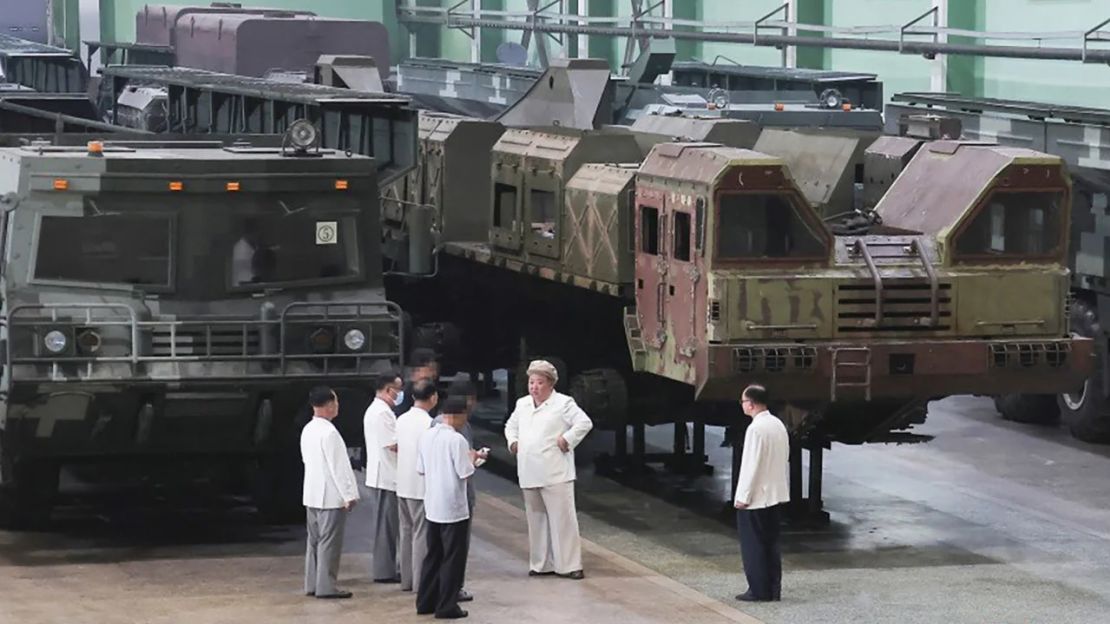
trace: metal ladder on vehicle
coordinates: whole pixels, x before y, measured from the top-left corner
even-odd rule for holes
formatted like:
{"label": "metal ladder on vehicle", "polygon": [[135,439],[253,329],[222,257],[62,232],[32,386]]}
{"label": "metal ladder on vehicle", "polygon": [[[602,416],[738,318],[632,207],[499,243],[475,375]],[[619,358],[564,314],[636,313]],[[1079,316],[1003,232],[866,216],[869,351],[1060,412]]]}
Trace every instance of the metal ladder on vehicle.
{"label": "metal ladder on vehicle", "polygon": [[[866,401],[871,401],[871,374],[872,352],[869,347],[845,347],[843,348],[832,348],[831,353],[831,367],[830,400],[834,403],[837,399],[838,389],[851,388],[863,388]],[[844,381],[839,378],[844,369],[853,369],[856,368],[864,368],[864,381]],[[863,361],[844,361],[840,356],[846,353],[863,353]]]}

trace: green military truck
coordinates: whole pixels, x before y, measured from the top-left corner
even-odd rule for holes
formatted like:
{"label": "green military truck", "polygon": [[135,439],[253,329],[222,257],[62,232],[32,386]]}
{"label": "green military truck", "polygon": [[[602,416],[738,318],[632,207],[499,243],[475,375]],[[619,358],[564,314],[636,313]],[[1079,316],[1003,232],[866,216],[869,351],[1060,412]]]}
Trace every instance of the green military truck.
{"label": "green military truck", "polygon": [[886,109],[886,133],[894,135],[908,132],[913,118],[926,114],[959,123],[951,129],[965,138],[1039,150],[1059,156],[1067,163],[1072,180],[1069,266],[1071,270],[1070,322],[1072,331],[1095,339],[1096,366],[1091,376],[1073,392],[1057,395],[1001,395],[995,401],[1004,418],[1025,422],[1051,422],[1060,418],[1076,438],[1089,442],[1110,443],[1110,367],[1106,366],[1110,336],[1102,319],[1110,318],[1110,256],[1107,252],[1110,227],[1110,110],[1020,101],[970,97],[940,93],[905,93],[896,95]]}
{"label": "green military truck", "polygon": [[337,423],[351,447],[361,446],[361,415],[370,395],[367,380],[375,371],[400,364],[402,311],[386,298],[382,281],[378,187],[373,159],[330,150],[287,150],[205,142],[145,143],[94,143],[72,148],[39,143],[0,149],[0,261],[3,269],[0,281],[0,369],[0,511],[10,524],[42,520],[54,500],[62,465],[116,462],[183,467],[189,458],[243,472],[262,510],[279,513],[299,507],[300,483],[297,441],[310,386],[325,383],[339,389],[342,411]]}

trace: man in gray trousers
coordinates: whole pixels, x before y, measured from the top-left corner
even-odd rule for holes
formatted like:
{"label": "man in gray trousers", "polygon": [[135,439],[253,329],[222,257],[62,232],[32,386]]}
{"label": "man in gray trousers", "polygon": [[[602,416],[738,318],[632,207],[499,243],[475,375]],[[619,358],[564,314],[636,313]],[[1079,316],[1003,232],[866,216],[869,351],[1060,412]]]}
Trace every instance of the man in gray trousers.
{"label": "man in gray trousers", "polygon": [[397,485],[400,542],[399,549],[401,587],[402,591],[412,591],[421,577],[421,569],[427,550],[427,526],[424,505],[425,484],[423,475],[417,472],[418,447],[420,436],[433,426],[433,420],[429,412],[434,410],[439,399],[434,381],[421,379],[412,386],[413,407],[399,417],[397,421],[398,464]]}
{"label": "man in gray trousers", "polygon": [[400,583],[397,549],[399,541],[397,487],[397,450],[396,417],[392,408],[403,400],[403,382],[397,371],[387,371],[375,380],[375,397],[364,414],[364,427],[366,458],[366,484],[375,503],[375,515],[372,529],[373,547],[371,566],[371,576],[376,583]]}
{"label": "man in gray trousers", "polygon": [[357,482],[348,457],[346,444],[332,422],[339,412],[337,395],[328,387],[320,386],[311,390],[309,399],[313,409],[313,419],[301,430],[300,447],[304,466],[303,503],[306,508],[306,521],[305,594],[318,598],[351,598],[351,592],[339,590],[336,585],[347,513],[354,507],[359,497]]}

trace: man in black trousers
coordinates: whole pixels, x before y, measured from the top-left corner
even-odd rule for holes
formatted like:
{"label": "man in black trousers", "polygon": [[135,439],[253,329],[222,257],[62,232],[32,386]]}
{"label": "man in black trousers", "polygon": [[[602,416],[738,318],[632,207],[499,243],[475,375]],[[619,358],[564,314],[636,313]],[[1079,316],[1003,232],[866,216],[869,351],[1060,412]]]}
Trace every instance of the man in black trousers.
{"label": "man in black trousers", "polygon": [[442,421],[424,433],[420,438],[417,472],[425,476],[424,509],[427,521],[427,553],[422,566],[417,592],[417,614],[434,614],[437,619],[456,619],[465,617],[469,614],[458,606],[459,594],[463,583],[468,552],[470,515],[467,497],[467,481],[475,471],[476,454],[459,431],[466,425],[467,405],[464,397],[449,397],[442,409]]}
{"label": "man in black trousers", "polygon": [[781,599],[781,552],[779,544],[780,528],[780,504],[789,501],[788,471],[789,453],[789,437],[783,422],[767,410],[768,392],[762,385],[751,385],[744,390],[740,399],[743,413],[753,419],[745,434],[740,471],[734,502],[737,513],[737,525],[748,591],[735,597],[741,601],[777,601]]}

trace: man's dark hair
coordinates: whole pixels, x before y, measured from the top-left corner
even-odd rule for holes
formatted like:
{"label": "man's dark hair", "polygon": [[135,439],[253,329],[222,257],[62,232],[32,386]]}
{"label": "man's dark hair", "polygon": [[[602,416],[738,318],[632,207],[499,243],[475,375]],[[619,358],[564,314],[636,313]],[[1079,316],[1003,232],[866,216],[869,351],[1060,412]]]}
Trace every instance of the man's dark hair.
{"label": "man's dark hair", "polygon": [[436,362],[436,355],[433,349],[426,348],[417,348],[412,351],[411,358],[411,365],[415,368],[425,367]]}
{"label": "man's dark hair", "polygon": [[375,379],[374,386],[375,392],[380,392],[398,382],[401,378],[400,374],[395,370],[391,369],[382,373]]}
{"label": "man's dark hair", "polygon": [[467,413],[467,403],[465,397],[452,395],[444,403],[440,411],[441,414],[448,415],[461,415]]}
{"label": "man's dark hair", "polygon": [[447,392],[449,397],[458,397],[463,398],[472,397],[476,397],[477,393],[475,385],[468,379],[463,378],[455,380],[451,383]]}
{"label": "man's dark hair", "polygon": [[336,396],[334,392],[330,387],[324,386],[316,386],[309,391],[309,402],[314,407],[323,407],[335,400]]}
{"label": "man's dark hair", "polygon": [[769,394],[767,390],[764,386],[757,384],[752,384],[745,388],[741,396],[756,404],[767,406],[769,399]]}
{"label": "man's dark hair", "polygon": [[418,381],[413,385],[412,394],[414,401],[425,401],[430,400],[437,392],[435,381],[423,379]]}

